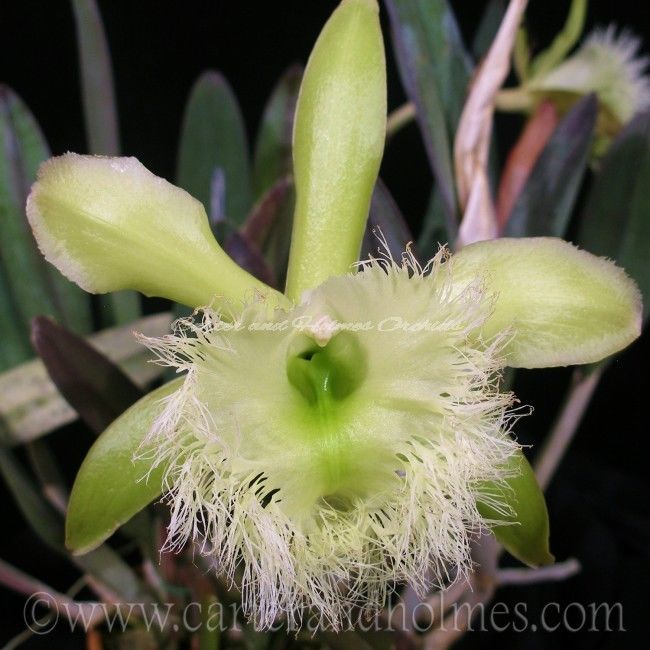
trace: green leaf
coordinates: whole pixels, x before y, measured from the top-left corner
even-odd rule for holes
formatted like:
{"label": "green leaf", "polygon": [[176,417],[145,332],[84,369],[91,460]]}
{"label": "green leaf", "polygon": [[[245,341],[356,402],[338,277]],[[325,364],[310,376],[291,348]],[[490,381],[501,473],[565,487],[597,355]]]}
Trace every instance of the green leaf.
{"label": "green leaf", "polygon": [[7,485],[23,515],[37,536],[49,546],[56,550],[60,550],[63,537],[63,521],[59,514],[44,500],[35,487],[32,480],[18,462],[13,452],[6,449],[0,449],[0,470]]}
{"label": "green leaf", "polygon": [[[57,428],[76,420],[78,414],[62,397],[48,375],[43,363],[39,358],[0,374],[0,421],[4,426],[0,427],[0,446],[13,446],[34,440]],[[151,354],[133,335],[134,330],[151,337],[159,337],[169,333],[172,315],[168,312],[146,317],[128,325],[101,331],[88,339],[91,344],[125,372],[138,387],[143,388],[162,375],[164,367],[151,363]]]}
{"label": "green leaf", "polygon": [[120,149],[116,103],[109,49],[97,3],[93,0],[71,0],[76,24],[80,64],[82,96],[89,153],[114,156],[119,155]]}
{"label": "green leaf", "polygon": [[25,215],[25,202],[31,185],[36,178],[38,166],[50,155],[47,144],[33,116],[19,97],[8,88],[0,86],[0,222],[2,226],[2,236],[0,240],[0,258],[4,276],[12,297],[4,300],[13,303],[14,311],[21,316],[13,324],[13,329],[23,328],[28,333],[31,318],[40,314],[48,314],[84,334],[91,329],[91,316],[88,296],[64,278],[44,260],[38,249]]}
{"label": "green leaf", "polygon": [[292,142],[293,122],[298,95],[303,73],[302,67],[298,65],[292,65],[282,76],[273,90],[264,111],[256,141],[254,157],[253,181],[256,197],[262,197],[277,181],[292,173]]}
{"label": "green leaf", "polygon": [[452,258],[453,276],[457,293],[477,279],[495,299],[493,312],[481,328],[481,335],[486,341],[506,331],[510,336],[503,351],[508,366],[533,368],[596,362],[622,349],[639,336],[641,325],[641,298],[637,287],[624,271],[608,260],[594,256],[562,240],[553,238],[502,238],[466,246]]}
{"label": "green leaf", "polygon": [[414,103],[427,154],[437,182],[450,236],[454,236],[457,225],[457,207],[452,158],[452,141],[463,107],[472,71],[472,65],[467,54],[454,14],[447,0],[387,0],[386,5],[391,22],[394,48],[403,85],[410,100]]}
{"label": "green leaf", "polygon": [[152,470],[150,462],[141,458],[133,460],[154,420],[163,408],[161,401],[180,387],[184,378],[179,378],[152,392],[140,400],[112,423],[93,445],[80,468],[72,490],[66,524],[66,546],[76,554],[83,554],[95,548],[114,533],[119,527],[161,494],[164,467],[158,467]]}
{"label": "green leaf", "polygon": [[25,328],[20,326],[19,321],[5,275],[0,264],[0,330],[3,336],[3,343],[0,347],[0,372],[11,368],[28,359],[32,356],[32,352]]}
{"label": "green leaf", "polygon": [[598,102],[596,96],[592,94],[580,100],[562,120],[544,148],[510,214],[505,230],[505,236],[517,237],[526,236],[555,236],[562,237],[566,232],[586,170],[598,112]]}
{"label": "green leaf", "polygon": [[602,167],[593,184],[579,228],[577,239],[579,244],[599,255],[607,256],[617,261],[638,282],[645,299],[644,317],[650,316],[650,266],[647,261],[650,248],[650,132],[650,111],[646,111],[633,119],[616,138],[602,162]]}
{"label": "green leaf", "polygon": [[511,459],[505,469],[513,475],[502,484],[486,484],[480,487],[482,497],[477,503],[477,507],[482,517],[488,521],[500,523],[491,525],[492,532],[509,553],[527,565],[535,567],[554,563],[554,558],[549,549],[549,521],[545,500],[531,467],[522,452],[518,451]]}
{"label": "green leaf", "polygon": [[417,259],[417,252],[413,243],[413,236],[410,229],[390,192],[382,180],[378,177],[372,196],[369,217],[362,249],[361,259],[365,259],[370,255],[376,256],[379,248],[383,249],[383,240],[394,259],[399,260],[409,244],[411,244],[411,250]]}
{"label": "green leaf", "polygon": [[479,61],[485,56],[495,37],[506,11],[506,4],[505,0],[489,0],[485,8],[478,27],[477,28],[472,43],[472,50],[475,60]]}
{"label": "green leaf", "polygon": [[213,183],[216,172],[221,171],[225,182],[225,216],[232,224],[242,224],[252,204],[251,178],[248,155],[248,144],[244,123],[236,97],[224,77],[217,71],[209,71],[202,74],[192,88],[185,110],[179,148],[177,178],[178,185],[201,201],[209,215],[214,214],[213,195]]}
{"label": "green leaf", "polygon": [[61,393],[84,421],[98,434],[144,394],[139,387],[115,364],[84,340],[44,317],[37,317],[32,324],[32,342],[47,369],[48,373]]}
{"label": "green leaf", "polygon": [[133,570],[110,547],[102,546],[83,558],[70,558],[63,544],[64,536],[63,518],[44,499],[35,487],[31,479],[10,450],[0,449],[0,470],[15,501],[30,526],[41,540],[56,552],[68,558],[83,572],[88,573],[116,594],[129,601],[148,603],[150,599]]}
{"label": "green leaf", "polygon": [[423,218],[422,227],[417,242],[418,249],[425,258],[431,258],[437,250],[438,245],[450,243],[450,238],[447,229],[444,208],[442,201],[442,196],[435,185],[430,192],[428,204]]}

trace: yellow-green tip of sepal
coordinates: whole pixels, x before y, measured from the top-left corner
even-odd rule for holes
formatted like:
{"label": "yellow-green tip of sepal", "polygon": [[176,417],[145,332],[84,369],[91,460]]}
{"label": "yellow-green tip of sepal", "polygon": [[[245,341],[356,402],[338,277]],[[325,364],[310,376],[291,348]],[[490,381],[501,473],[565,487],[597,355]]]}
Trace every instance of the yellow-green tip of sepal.
{"label": "yellow-green tip of sepal", "polygon": [[220,247],[211,233],[206,214],[200,202],[185,192],[153,174],[134,158],[87,156],[70,153],[48,160],[42,165],[27,201],[27,216],[41,252],[64,275],[90,293],[103,293],[132,288],[148,296],[160,296],[194,307],[227,300],[239,302],[255,293],[272,294],[272,290],[235,264]]}
{"label": "yellow-green tip of sepal", "polygon": [[371,198],[383,152],[386,124],[386,81],[385,58],[376,0],[344,0],[334,12],[323,29],[310,56],[298,99],[293,137],[293,151],[296,203],[286,294],[296,302],[304,291],[316,287],[331,276],[347,273],[358,258]]}

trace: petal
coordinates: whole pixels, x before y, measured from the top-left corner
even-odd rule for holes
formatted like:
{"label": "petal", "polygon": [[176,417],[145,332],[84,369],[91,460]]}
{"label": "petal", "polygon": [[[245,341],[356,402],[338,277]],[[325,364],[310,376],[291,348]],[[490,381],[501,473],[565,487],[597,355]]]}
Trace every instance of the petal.
{"label": "petal", "polygon": [[75,553],[82,554],[95,548],[114,533],[119,527],[161,494],[164,467],[151,468],[151,464],[140,455],[137,461],[133,459],[156,417],[162,412],[164,405],[163,399],[179,388],[182,382],[182,378],[164,385],[141,399],[113,422],[93,445],[80,468],[73,487],[66,519],[66,546]]}
{"label": "petal", "polygon": [[[491,526],[492,532],[509,553],[529,566],[539,566],[554,563],[554,558],[549,549],[549,525],[548,514],[544,497],[530,465],[521,451],[517,451],[511,458],[506,469],[513,476],[503,484],[485,484],[481,489],[485,500],[478,500],[477,507],[484,519],[501,522]],[[504,506],[512,511],[504,516]],[[493,507],[490,502],[499,504],[498,508]]]}
{"label": "petal", "polygon": [[136,158],[116,158],[85,156],[70,153],[50,160],[42,165],[27,202],[27,215],[40,249],[46,258],[64,274],[88,292],[101,293],[133,288],[149,296],[161,296],[195,307],[209,304],[217,297],[236,301],[255,291],[269,294],[271,290],[236,265],[214,241],[203,206],[183,190],[152,174]]}
{"label": "petal", "polygon": [[505,238],[477,243],[464,248],[452,258],[454,283],[459,291],[477,277],[484,279],[487,291],[495,295],[494,311],[482,327],[481,336],[490,338],[511,328],[512,336],[504,350],[507,366],[535,368],[596,362],[622,349],[639,336],[641,325],[641,296],[635,283],[611,261],[592,255],[560,239],[552,238],[534,238],[512,239]]}

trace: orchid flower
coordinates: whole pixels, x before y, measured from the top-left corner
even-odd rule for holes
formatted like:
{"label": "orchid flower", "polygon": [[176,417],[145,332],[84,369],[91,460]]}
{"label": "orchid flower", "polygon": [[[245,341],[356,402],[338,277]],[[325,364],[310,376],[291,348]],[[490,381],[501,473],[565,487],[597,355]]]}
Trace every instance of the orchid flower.
{"label": "orchid flower", "polygon": [[582,97],[593,93],[598,97],[599,110],[593,154],[599,156],[605,152],[614,137],[634,116],[650,108],[650,76],[647,72],[649,59],[640,54],[642,41],[628,29],[618,30],[615,25],[597,28],[587,35],[573,54],[567,55],[578,39],[583,29],[587,7],[587,0],[573,0],[565,26],[548,49],[530,60],[525,32],[522,28],[515,58],[522,83],[519,87],[502,90],[496,104],[501,110],[530,112],[544,100],[551,101],[563,114]]}
{"label": "orchid flower", "polygon": [[195,316],[176,322],[174,334],[142,342],[182,376],[146,396],[115,421],[94,445],[78,473],[67,516],[67,545],[77,553],[90,551],[148,503],[162,496],[171,512],[165,549],[177,551],[190,544],[214,560],[215,568],[241,589],[244,607],[259,627],[269,627],[280,615],[298,627],[306,610],[317,610],[324,625],[339,629],[350,607],[381,608],[395,582],[410,582],[420,593],[463,576],[471,569],[470,542],[475,535],[491,530],[510,552],[530,565],[549,564],[548,519],[543,496],[511,430],[519,415],[514,396],[500,387],[500,373],[506,366],[531,368],[595,362],[623,348],[639,335],[641,304],[637,287],[620,268],[558,239],[503,239],[472,244],[452,255],[443,246],[424,267],[407,251],[397,260],[386,250],[374,259],[358,260],[370,199],[382,156],[386,116],[385,60],[376,0],[343,0],[326,24],[309,59],[296,110],[293,153],[297,197],[286,292],[281,294],[240,269],[214,241],[202,204],[131,159],[64,155],[44,163],[28,200],[27,214],[42,253],[64,274],[92,293],[129,289],[182,302],[196,309]]}

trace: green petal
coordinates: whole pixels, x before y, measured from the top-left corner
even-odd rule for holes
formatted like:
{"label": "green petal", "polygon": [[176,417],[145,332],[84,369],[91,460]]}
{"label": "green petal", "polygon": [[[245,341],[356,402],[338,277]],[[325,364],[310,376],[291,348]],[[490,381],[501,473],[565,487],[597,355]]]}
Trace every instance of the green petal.
{"label": "green petal", "polygon": [[155,176],[134,158],[116,158],[85,156],[70,153],[50,160],[41,166],[27,203],[27,214],[39,246],[45,257],[65,275],[89,292],[100,293],[132,288],[149,296],[160,296],[194,307],[206,305],[218,299],[239,301],[256,291],[269,295],[271,289],[237,266],[218,245],[211,234],[205,211],[200,203],[184,191]]}
{"label": "green petal", "polygon": [[512,515],[507,516],[484,501],[477,501],[477,507],[482,517],[487,520],[503,522],[498,525],[491,526],[492,532],[509,553],[527,565],[534,567],[554,563],[554,558],[549,549],[549,527],[548,514],[544,497],[530,465],[520,450],[512,456],[507,470],[512,472],[512,478],[508,479],[505,486],[492,484],[483,486],[481,491],[490,502],[494,500],[511,508]]}
{"label": "green petal", "polygon": [[596,362],[622,349],[639,336],[641,325],[641,296],[635,283],[611,261],[592,255],[560,239],[550,238],[534,238],[504,239],[481,242],[465,247],[453,257],[454,281],[459,290],[476,278],[484,279],[487,291],[496,295],[494,311],[481,330],[482,337],[489,338],[510,329],[511,338],[505,348],[506,364],[515,367],[535,368]]}
{"label": "green petal", "polygon": [[113,422],[93,445],[80,468],[72,490],[66,521],[66,546],[79,555],[95,548],[114,533],[119,527],[161,494],[164,466],[157,467],[148,475],[151,468],[147,460],[139,459],[134,462],[133,458],[156,417],[162,410],[161,400],[178,389],[184,379],[180,378],[157,389],[141,399]]}
{"label": "green petal", "polygon": [[383,151],[386,125],[386,78],[384,50],[376,0],[343,0],[324,27],[310,56],[298,98],[293,136],[293,151],[296,203],[286,294],[296,302],[304,291],[316,287],[330,276],[347,273],[358,259],[373,188],[376,180]]}

